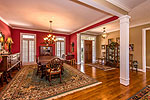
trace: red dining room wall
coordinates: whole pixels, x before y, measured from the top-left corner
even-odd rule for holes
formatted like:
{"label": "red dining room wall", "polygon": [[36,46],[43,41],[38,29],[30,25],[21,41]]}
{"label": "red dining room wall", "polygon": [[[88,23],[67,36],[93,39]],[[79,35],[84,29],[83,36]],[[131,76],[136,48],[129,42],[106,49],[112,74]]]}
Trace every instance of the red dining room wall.
{"label": "red dining room wall", "polygon": [[[15,53],[20,52],[20,33],[25,33],[36,34],[36,55],[39,56],[39,51],[40,53],[39,48],[40,46],[45,45],[40,43],[44,42],[43,38],[47,36],[49,33],[50,35],[50,33],[35,31],[26,30],[20,29],[12,29],[12,39],[14,43],[12,46],[12,53]],[[70,51],[70,47],[69,46],[70,42],[69,35],[58,34],[52,33],[56,36],[62,36],[66,38],[66,54]],[[53,46],[53,55],[55,55],[55,45],[54,44],[50,46]]]}
{"label": "red dining room wall", "polygon": [[6,24],[2,21],[0,19],[0,30],[5,36],[5,40],[9,37],[11,36],[11,28]]}
{"label": "red dining room wall", "polygon": [[[70,52],[75,56],[76,62],[77,60],[77,33],[73,33],[75,34],[71,34],[70,36]],[[74,43],[74,51],[72,51],[72,45],[71,44]]]}

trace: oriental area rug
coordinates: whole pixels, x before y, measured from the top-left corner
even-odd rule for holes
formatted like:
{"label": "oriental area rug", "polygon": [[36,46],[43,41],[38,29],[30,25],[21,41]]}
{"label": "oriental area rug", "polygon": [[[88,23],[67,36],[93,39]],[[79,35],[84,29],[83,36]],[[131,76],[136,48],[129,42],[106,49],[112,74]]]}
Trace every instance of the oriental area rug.
{"label": "oriental area rug", "polygon": [[95,86],[101,83],[96,80],[92,78],[91,78],[78,70],[67,64],[64,64],[64,72],[62,76],[62,83],[59,83],[59,78],[55,78],[51,80],[52,85],[50,87],[48,79],[46,82],[45,76],[42,80],[40,76],[36,76],[37,67],[36,65],[24,66],[16,75],[12,80],[5,88],[0,94],[1,99],[0,100],[33,100],[46,99],[50,100],[52,99],[56,99],[63,96],[88,88]]}
{"label": "oriental area rug", "polygon": [[86,64],[86,65],[100,69],[104,71],[108,71],[110,70],[117,69],[109,66],[106,66],[98,64]]}
{"label": "oriental area rug", "polygon": [[150,100],[150,85],[149,85],[145,87],[133,96],[127,100]]}

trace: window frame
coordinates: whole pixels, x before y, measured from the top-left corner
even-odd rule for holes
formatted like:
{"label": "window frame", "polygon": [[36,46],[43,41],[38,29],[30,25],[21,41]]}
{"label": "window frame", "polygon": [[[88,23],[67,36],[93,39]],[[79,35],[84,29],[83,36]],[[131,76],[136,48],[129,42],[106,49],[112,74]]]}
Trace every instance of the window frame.
{"label": "window frame", "polygon": [[55,48],[55,56],[57,56],[57,42],[60,42],[60,58],[62,56],[61,53],[61,42],[64,42],[64,54],[66,54],[66,37],[60,36],[56,36],[56,40],[58,38],[64,38],[64,40],[60,40],[56,41]]}

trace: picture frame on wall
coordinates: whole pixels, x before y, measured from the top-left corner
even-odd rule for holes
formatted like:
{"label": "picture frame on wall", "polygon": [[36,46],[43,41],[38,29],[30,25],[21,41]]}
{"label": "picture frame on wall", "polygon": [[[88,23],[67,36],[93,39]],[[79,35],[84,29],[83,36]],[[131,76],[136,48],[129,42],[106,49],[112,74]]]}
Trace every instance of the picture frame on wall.
{"label": "picture frame on wall", "polygon": [[129,51],[134,51],[134,44],[129,44]]}
{"label": "picture frame on wall", "polygon": [[117,43],[120,44],[120,37],[117,37],[116,40]]}
{"label": "picture frame on wall", "polygon": [[101,49],[105,49],[105,45],[101,45]]}

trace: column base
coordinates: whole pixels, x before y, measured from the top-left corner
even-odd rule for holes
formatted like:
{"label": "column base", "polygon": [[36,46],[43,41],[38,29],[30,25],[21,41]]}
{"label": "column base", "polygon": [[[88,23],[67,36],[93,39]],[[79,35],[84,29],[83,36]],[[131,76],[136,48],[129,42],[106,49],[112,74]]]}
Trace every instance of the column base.
{"label": "column base", "polygon": [[120,83],[123,85],[128,86],[129,84],[129,80],[131,79],[125,79],[120,77]]}

